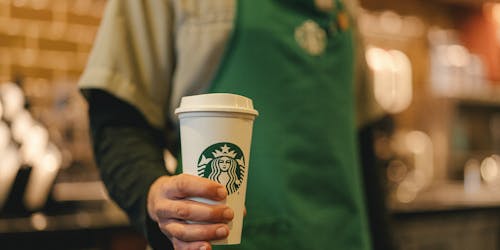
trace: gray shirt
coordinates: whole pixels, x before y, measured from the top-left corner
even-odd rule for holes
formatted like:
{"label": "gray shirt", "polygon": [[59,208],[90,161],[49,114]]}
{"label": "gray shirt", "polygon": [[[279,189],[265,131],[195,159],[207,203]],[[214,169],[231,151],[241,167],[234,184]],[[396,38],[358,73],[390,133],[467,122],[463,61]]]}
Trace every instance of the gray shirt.
{"label": "gray shirt", "polygon": [[[164,128],[169,120],[175,123],[173,111],[177,106],[182,96],[202,93],[208,88],[216,72],[233,27],[237,0],[111,0],[108,4],[86,68],[79,82],[81,88],[95,88],[104,90],[131,104],[141,111],[149,122],[157,128]],[[358,125],[375,117],[381,113],[373,98],[372,86],[363,80],[364,72],[363,46],[357,46],[358,50],[356,91],[357,89]],[[356,0],[344,1],[350,13],[356,15],[358,8]]]}

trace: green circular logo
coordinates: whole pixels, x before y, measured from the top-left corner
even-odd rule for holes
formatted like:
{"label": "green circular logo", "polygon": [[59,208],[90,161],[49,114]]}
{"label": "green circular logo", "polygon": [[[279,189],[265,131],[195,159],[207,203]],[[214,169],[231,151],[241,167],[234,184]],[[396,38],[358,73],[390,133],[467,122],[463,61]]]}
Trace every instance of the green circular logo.
{"label": "green circular logo", "polygon": [[198,176],[204,177],[217,182],[225,186],[229,195],[237,191],[242,183],[246,168],[243,154],[240,148],[234,144],[226,142],[221,142],[212,145],[205,149],[198,159]]}

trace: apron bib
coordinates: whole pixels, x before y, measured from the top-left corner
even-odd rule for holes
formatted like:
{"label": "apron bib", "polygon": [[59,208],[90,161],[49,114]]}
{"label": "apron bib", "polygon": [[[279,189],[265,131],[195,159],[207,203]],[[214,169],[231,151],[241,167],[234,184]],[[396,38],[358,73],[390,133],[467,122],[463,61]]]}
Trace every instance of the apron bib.
{"label": "apron bib", "polygon": [[229,246],[214,246],[214,249],[322,249],[357,250],[370,249],[367,220],[364,207],[357,154],[354,117],[353,63],[354,51],[351,32],[346,25],[342,7],[339,2],[331,13],[326,14],[315,10],[313,0],[239,0],[237,7],[237,12],[233,34],[217,75],[209,92],[226,92],[244,95],[252,99],[256,108],[260,113],[254,124],[253,141],[250,160],[246,206],[248,213],[245,219],[241,245]]}

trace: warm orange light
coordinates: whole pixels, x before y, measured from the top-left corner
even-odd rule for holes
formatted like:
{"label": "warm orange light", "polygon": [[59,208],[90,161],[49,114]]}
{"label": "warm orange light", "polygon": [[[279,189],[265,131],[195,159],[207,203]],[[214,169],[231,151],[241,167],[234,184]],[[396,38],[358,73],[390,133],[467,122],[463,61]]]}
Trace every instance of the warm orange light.
{"label": "warm orange light", "polygon": [[496,23],[500,25],[500,4],[496,3],[497,4],[493,4],[491,11],[493,19]]}
{"label": "warm orange light", "polygon": [[498,25],[500,25],[500,3],[493,3],[489,2],[491,3],[485,3],[483,6],[483,11],[484,15],[488,18],[490,18]]}

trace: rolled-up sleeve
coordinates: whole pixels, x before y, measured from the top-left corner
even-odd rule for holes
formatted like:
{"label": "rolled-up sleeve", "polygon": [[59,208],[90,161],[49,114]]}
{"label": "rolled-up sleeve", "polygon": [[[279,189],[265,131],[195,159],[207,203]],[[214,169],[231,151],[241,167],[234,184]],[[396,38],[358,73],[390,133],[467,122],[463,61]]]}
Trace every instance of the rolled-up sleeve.
{"label": "rolled-up sleeve", "polygon": [[168,107],[175,56],[172,48],[173,16],[170,1],[162,0],[111,0],[108,4],[86,68],[79,82],[80,88],[85,89],[91,88],[104,90],[134,106],[145,116],[149,123],[158,128],[162,128],[165,124]]}

